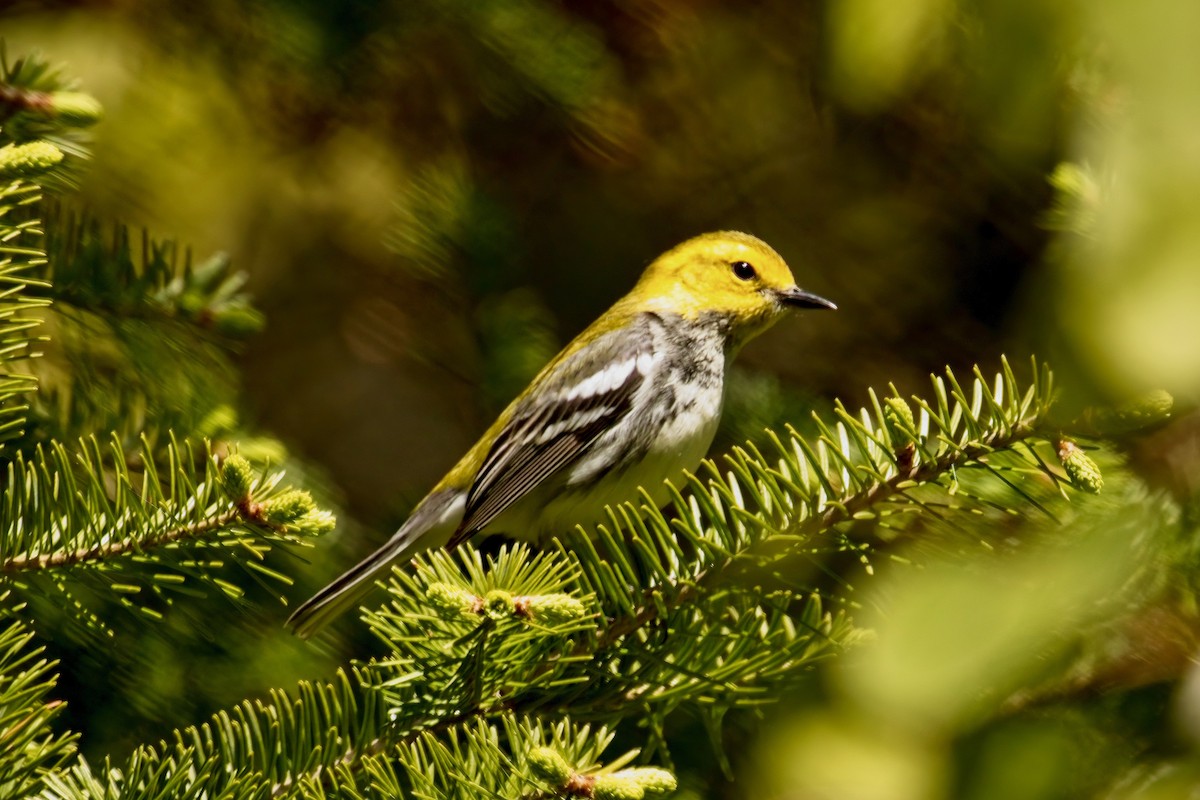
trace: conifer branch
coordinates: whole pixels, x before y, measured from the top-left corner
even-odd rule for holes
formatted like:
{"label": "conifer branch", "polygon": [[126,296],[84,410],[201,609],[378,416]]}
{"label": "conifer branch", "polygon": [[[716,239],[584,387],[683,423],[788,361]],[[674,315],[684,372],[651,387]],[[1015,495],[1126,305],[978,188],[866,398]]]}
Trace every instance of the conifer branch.
{"label": "conifer branch", "polygon": [[[256,474],[244,459],[234,454],[221,463],[210,451],[198,459],[190,442],[171,442],[160,455],[144,441],[140,451],[127,455],[115,435],[104,449],[94,439],[84,440],[75,454],[56,443],[27,460],[19,456],[8,463],[7,486],[22,489],[5,491],[0,516],[0,586],[7,583],[22,592],[60,593],[68,590],[60,580],[33,580],[39,575],[72,568],[78,580],[96,580],[101,588],[120,591],[126,602],[145,585],[156,593],[165,590],[177,591],[188,579],[217,586],[229,596],[240,597],[240,588],[212,573],[225,562],[210,555],[219,549],[230,561],[266,578],[287,583],[287,577],[261,563],[272,546],[303,544],[307,538],[331,529],[332,516],[317,509],[307,492],[279,489],[282,472]],[[202,549],[208,557],[196,559],[195,550]],[[166,471],[159,475],[160,459]]]}
{"label": "conifer branch", "polygon": [[104,544],[98,544],[88,548],[45,554],[37,556],[14,556],[0,563],[0,573],[14,573],[83,565],[93,561],[104,561],[130,553],[144,553],[157,547],[203,537],[212,532],[244,518],[240,510],[234,510],[195,524],[161,532],[142,539],[130,539]]}
{"label": "conifer branch", "polygon": [[[89,562],[102,562],[131,553],[144,554],[156,548],[203,538],[239,522],[282,533],[286,527],[272,524],[270,506],[253,500],[248,495],[235,501],[234,508],[210,518],[176,528],[164,530],[141,538],[135,538],[94,545],[90,547],[32,556],[14,556],[0,562],[0,573],[14,573],[85,565]],[[295,514],[297,518],[311,510],[307,509]]]}
{"label": "conifer branch", "polygon": [[[11,63],[0,46],[0,145],[41,141],[52,145],[64,154],[85,159],[89,154],[85,129],[96,123],[103,115],[102,105],[92,96],[75,90],[70,81],[63,77],[60,71],[36,55],[19,58]],[[69,178],[59,170],[40,179],[44,186],[46,182],[69,183]]]}
{"label": "conifer branch", "polygon": [[[54,670],[57,664],[42,657],[43,648],[32,646],[33,634],[18,620],[11,618],[11,611],[0,611],[0,797],[31,797],[43,788],[43,780],[59,768],[75,752],[76,734],[54,732],[52,725],[64,709],[65,703],[47,698],[55,683]],[[9,599],[8,593],[0,593],[0,609]]]}
{"label": "conifer branch", "polygon": [[0,300],[0,451],[5,442],[21,434],[28,408],[27,395],[37,387],[37,379],[26,370],[16,371],[11,368],[13,363],[36,355],[32,348],[37,340],[35,330],[42,320],[31,313],[48,304],[48,300],[32,296],[32,290],[44,283],[32,275],[33,270],[45,263],[44,253],[40,248],[42,233],[39,221],[32,216],[30,209],[40,202],[41,192],[37,185],[20,181],[6,181],[0,172]]}
{"label": "conifer branch", "polygon": [[263,314],[253,307],[245,290],[248,274],[233,268],[230,258],[222,252],[194,264],[192,252],[173,240],[152,238],[147,230],[131,231],[126,225],[102,226],[98,220],[82,214],[67,212],[53,204],[46,212],[48,266],[45,293],[56,300],[85,309],[119,311],[119,320],[182,321],[207,333],[215,333],[231,341],[260,331],[264,323]]}
{"label": "conifer branch", "polygon": [[[836,421],[814,420],[817,434],[805,438],[790,428],[771,459],[752,446],[734,450],[723,474],[709,461],[705,480],[689,474],[668,515],[646,502],[610,509],[609,523],[565,538],[535,556],[525,546],[486,559],[468,543],[453,553],[431,551],[393,574],[389,603],[364,618],[392,653],[326,685],[303,684],[294,696],[275,693],[268,703],[246,704],[206,725],[178,733],[175,745],[144,750],[120,772],[108,775],[109,787],[159,774],[167,763],[197,792],[221,793],[236,787],[273,796],[321,796],[368,785],[398,791],[443,789],[451,774],[498,790],[488,782],[513,773],[532,728],[567,714],[581,721],[635,717],[659,731],[667,715],[683,703],[720,717],[720,708],[752,707],[775,697],[817,660],[836,654],[859,634],[845,614],[830,614],[812,590],[772,589],[729,579],[736,567],[768,567],[781,555],[824,537],[854,550],[843,529],[849,522],[884,518],[906,506],[926,507],[973,469],[985,480],[1000,474],[1014,488],[1013,503],[1042,502],[1037,496],[1071,480],[1015,445],[1050,448],[1041,432],[1054,388],[1048,371],[1035,365],[1033,384],[1021,391],[1007,364],[993,383],[979,375],[966,392],[952,375],[936,380],[931,402],[892,396],[853,416],[839,406]],[[560,788],[590,771],[574,768],[554,779],[540,778],[496,796],[553,796],[553,789],[533,790],[538,779]],[[488,759],[502,758],[495,772],[459,773]],[[1039,488],[1019,482],[1023,473],[1051,475]],[[236,773],[214,768],[241,753]],[[244,476],[227,495],[245,500]],[[957,496],[965,507],[972,495],[964,489]]]}
{"label": "conifer branch", "polygon": [[[743,510],[776,511],[776,522],[762,531],[761,537],[738,540],[735,530],[722,532],[733,548],[721,548],[729,556],[699,565],[674,586],[660,586],[648,591],[646,599],[599,631],[594,648],[602,651],[644,626],[699,598],[706,584],[717,579],[741,557],[751,556],[754,547],[774,536],[814,537],[897,497],[908,500],[904,492],[935,481],[953,469],[981,464],[988,456],[1036,438],[1053,393],[1050,372],[1033,364],[1039,382],[1021,394],[1006,361],[995,385],[1005,388],[992,394],[976,368],[975,401],[968,400],[950,371],[949,380],[956,385],[955,406],[942,399],[939,412],[918,397],[924,431],[933,425],[937,435],[922,439],[912,414],[885,413],[877,401],[875,418],[864,409],[856,419],[839,406],[839,433],[816,417],[821,434],[814,447],[790,427],[790,447],[775,439],[782,460],[773,471],[759,452],[751,455],[740,448],[727,458],[734,470],[724,479],[712,462],[708,462],[709,481],[706,485],[690,474],[691,501],[675,492],[676,530],[687,529],[695,499],[707,495],[733,498],[748,490],[757,503],[730,505],[730,513]],[[645,502],[637,510],[628,505],[628,511],[667,526],[667,520]],[[805,474],[807,469],[816,474],[801,486],[788,480],[789,476]],[[711,524],[725,516],[714,506],[705,521]],[[907,408],[907,402],[896,396],[888,408]],[[944,398],[943,383],[934,377],[935,393]],[[699,525],[687,533],[697,537],[706,536]],[[1006,406],[996,401],[996,396],[1014,398]],[[778,516],[780,506],[799,510]],[[573,540],[568,549],[577,552],[582,543]],[[837,455],[837,467],[831,468],[830,452]],[[986,407],[993,416],[984,420],[981,409]],[[612,516],[615,527],[622,527],[617,517]],[[839,491],[838,483],[851,491]]]}
{"label": "conifer branch", "polygon": [[[756,668],[732,674],[723,684],[724,650],[699,647],[692,658],[681,656],[678,641],[651,646],[645,632],[659,622],[702,640],[737,598],[756,609],[763,601],[757,590],[723,592],[716,603],[709,593],[741,560],[764,563],[756,552],[776,538],[807,542],[865,514],[882,515],[881,505],[911,503],[916,488],[934,483],[953,471],[982,465],[982,459],[1012,455],[1015,444],[1034,440],[1051,403],[1052,382],[1048,371],[1034,367],[1035,384],[1022,393],[1006,363],[992,390],[978,374],[969,396],[950,372],[947,378],[951,388],[935,377],[933,403],[917,400],[919,421],[900,397],[853,417],[839,407],[838,423],[818,421],[815,441],[790,431],[787,443],[775,438],[780,460],[773,464],[755,449],[734,451],[723,476],[710,461],[707,481],[689,474],[687,494],[677,492],[671,520],[649,504],[625,505],[610,512],[610,526],[560,540],[556,554],[573,566],[557,579],[564,587],[578,581],[581,594],[600,602],[609,621],[589,629],[567,650],[540,648],[541,658],[490,680],[479,675],[448,687],[431,673],[455,674],[455,665],[474,658],[486,669],[489,659],[462,644],[486,635],[485,627],[456,627],[442,638],[432,630],[424,599],[434,587],[459,580],[462,617],[478,612],[477,598],[497,584],[496,570],[507,573],[501,585],[509,592],[531,592],[509,562],[521,560],[520,550],[486,568],[468,548],[459,554],[466,576],[453,569],[446,555],[419,557],[415,570],[395,573],[391,605],[366,620],[383,640],[399,651],[393,662],[380,665],[409,675],[394,686],[385,684],[383,692],[395,703],[395,744],[402,746],[419,732],[447,733],[472,719],[491,720],[496,714],[627,713],[645,717],[656,713],[657,698],[673,697],[682,677],[693,700],[715,691],[726,694],[738,681],[733,675],[756,676]],[[757,653],[740,645],[739,657],[764,667],[765,675],[780,669],[774,681],[853,639],[852,628],[825,616],[813,597],[799,621],[807,634],[772,640],[755,627],[748,640],[768,644]],[[655,665],[637,678],[616,665],[635,659],[644,666]],[[448,651],[424,646],[431,639],[459,643]],[[415,680],[404,665],[421,665],[425,678]],[[506,646],[518,653],[511,630]],[[739,702],[737,691],[721,702]],[[732,631],[721,634],[730,641],[738,639]]]}

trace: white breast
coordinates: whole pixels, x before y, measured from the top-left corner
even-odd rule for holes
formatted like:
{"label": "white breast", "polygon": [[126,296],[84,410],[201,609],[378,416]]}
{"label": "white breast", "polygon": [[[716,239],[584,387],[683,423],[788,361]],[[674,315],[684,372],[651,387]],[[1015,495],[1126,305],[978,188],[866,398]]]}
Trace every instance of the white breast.
{"label": "white breast", "polygon": [[[664,480],[680,485],[683,470],[695,470],[710,447],[719,424],[722,409],[725,362],[724,338],[718,330],[690,330],[684,335],[660,321],[648,330],[654,346],[635,360],[617,363],[589,378],[595,389],[627,376],[634,368],[645,376],[630,413],[597,440],[577,462],[567,467],[561,480],[547,481],[505,512],[490,529],[533,540],[568,530],[576,525],[588,526],[605,520],[604,505],[616,505],[625,501],[642,502],[637,489],[644,488],[659,507],[670,499]],[[632,453],[642,456],[635,464],[629,464]]]}

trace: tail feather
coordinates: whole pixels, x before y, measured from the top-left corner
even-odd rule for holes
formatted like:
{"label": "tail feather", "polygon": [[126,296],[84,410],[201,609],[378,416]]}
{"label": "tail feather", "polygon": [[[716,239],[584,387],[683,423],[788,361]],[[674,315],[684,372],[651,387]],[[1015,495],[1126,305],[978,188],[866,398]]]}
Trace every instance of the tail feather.
{"label": "tail feather", "polygon": [[394,563],[403,564],[405,559],[419,553],[445,544],[461,518],[464,501],[462,494],[455,492],[456,496],[427,498],[401,527],[385,544],[334,580],[295,610],[284,624],[300,637],[306,639],[317,632],[333,619],[354,607],[367,595],[377,580],[389,572]]}
{"label": "tail feather", "polygon": [[302,638],[307,639],[330,621],[355,606],[368,593],[378,577],[390,570],[394,556],[398,556],[399,552],[393,553],[389,543],[337,578],[296,609],[288,619],[286,625]]}

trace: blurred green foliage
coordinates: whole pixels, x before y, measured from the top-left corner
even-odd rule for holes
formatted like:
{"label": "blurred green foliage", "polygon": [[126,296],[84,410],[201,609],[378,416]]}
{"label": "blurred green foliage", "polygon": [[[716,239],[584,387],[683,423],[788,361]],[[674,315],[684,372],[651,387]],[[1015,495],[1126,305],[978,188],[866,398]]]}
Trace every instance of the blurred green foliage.
{"label": "blurred green foliage", "polygon": [[[234,385],[246,387],[247,415],[326,468],[359,520],[303,581],[313,588],[382,538],[554,349],[622,293],[651,256],[705,228],[744,228],[769,240],[792,264],[802,284],[838,301],[837,316],[792,320],[747,350],[732,386],[722,444],[738,442],[784,420],[802,426],[815,398],[839,394],[858,404],[868,384],[914,389],[930,368],[1034,349],[1064,378],[1067,410],[1161,388],[1183,400],[1182,419],[1108,457],[1102,504],[1067,521],[994,515],[975,527],[931,526],[927,537],[889,543],[877,575],[848,596],[880,637],[782,709],[771,734],[734,747],[747,783],[729,787],[708,759],[683,757],[683,785],[706,797],[1178,797],[1195,787],[1196,698],[1174,691],[1196,649],[1195,534],[1199,428],[1190,412],[1200,385],[1200,81],[1200,6],[1188,0],[1068,3],[1045,0],[654,2],[221,0],[203,4],[21,0],[0,13],[11,52],[40,49],[71,66],[108,110],[78,195],[96,214],[176,234],[202,252],[229,251],[270,323],[234,360],[214,365],[209,382],[181,383],[166,333],[140,362],[123,361],[108,342],[144,337],[143,322],[91,338],[86,310],[72,321],[91,350],[73,369],[127,370],[181,400],[170,412],[232,410]],[[229,658],[195,671],[177,653],[149,654],[129,684],[162,688],[154,709],[181,723],[208,708],[170,706],[189,694],[222,704],[218,686],[252,645],[221,642]]]}

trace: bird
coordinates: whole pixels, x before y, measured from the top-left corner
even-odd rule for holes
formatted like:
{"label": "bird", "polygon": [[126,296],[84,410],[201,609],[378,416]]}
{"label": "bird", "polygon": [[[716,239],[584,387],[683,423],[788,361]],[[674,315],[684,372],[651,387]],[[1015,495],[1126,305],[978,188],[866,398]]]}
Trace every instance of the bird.
{"label": "bird", "polygon": [[475,535],[498,533],[537,544],[576,525],[601,521],[606,506],[634,498],[640,486],[659,507],[670,496],[665,480],[696,467],[708,452],[720,420],[730,363],[742,346],[774,324],[790,309],[837,309],[834,303],[798,286],[785,260],[764,241],[743,232],[721,231],[698,235],[666,251],[647,266],[635,286],[553,358],[417,506],[389,540],[300,605],[285,623],[300,637],[309,638],[332,619],[358,604],[385,572],[427,550],[455,547]]}

